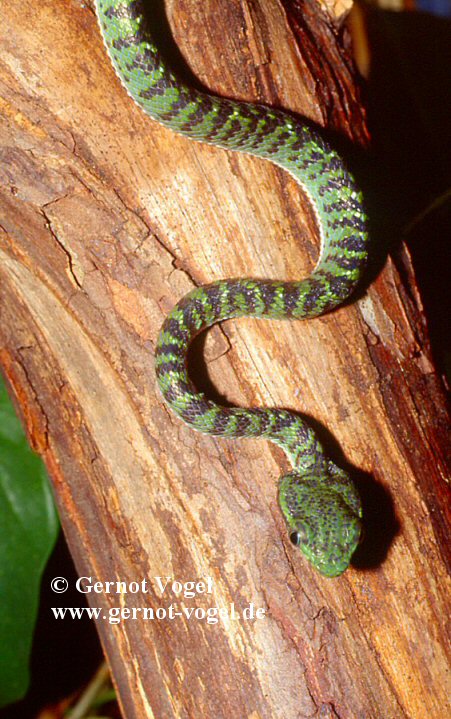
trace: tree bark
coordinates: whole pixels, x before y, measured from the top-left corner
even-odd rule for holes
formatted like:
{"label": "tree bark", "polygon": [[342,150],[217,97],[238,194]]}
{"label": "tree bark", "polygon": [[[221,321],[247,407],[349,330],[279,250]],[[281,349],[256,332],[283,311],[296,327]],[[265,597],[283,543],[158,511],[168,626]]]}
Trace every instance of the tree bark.
{"label": "tree bark", "polygon": [[[318,245],[314,214],[292,180],[271,164],[194,143],[173,134],[146,118],[130,99],[115,76],[103,46],[91,4],[71,0],[26,0],[3,4],[0,76],[2,183],[0,199],[1,365],[33,443],[48,467],[67,540],[80,574],[99,581],[148,582],[149,593],[88,595],[93,607],[139,609],[138,616],[115,624],[99,619],[97,625],[125,717],[266,718],[329,717],[442,718],[447,702],[445,623],[448,555],[444,445],[446,418],[442,386],[432,364],[425,321],[407,250],[401,251],[402,273],[391,259],[364,295],[335,313],[306,323],[260,322],[245,319],[213,329],[193,353],[193,372],[201,388],[238,406],[287,406],[314,418],[330,452],[356,468],[365,508],[366,538],[353,567],[337,580],[322,579],[291,546],[276,501],[276,480],[287,464],[283,454],[262,440],[226,441],[197,435],[167,411],[156,388],[152,358],[159,327],[167,311],[190,288],[219,278],[245,276],[296,279],[313,267]],[[286,0],[218,3],[180,0],[167,5],[175,39],[195,75],[216,93],[286,107],[364,143],[367,134],[356,81],[333,21],[311,3],[297,3],[296,33],[291,32]],[[212,624],[194,616],[143,620],[141,609],[231,607],[241,614],[248,605],[267,610],[264,618],[227,620]],[[183,582],[212,577],[213,593],[191,598],[160,591],[155,576]]]}

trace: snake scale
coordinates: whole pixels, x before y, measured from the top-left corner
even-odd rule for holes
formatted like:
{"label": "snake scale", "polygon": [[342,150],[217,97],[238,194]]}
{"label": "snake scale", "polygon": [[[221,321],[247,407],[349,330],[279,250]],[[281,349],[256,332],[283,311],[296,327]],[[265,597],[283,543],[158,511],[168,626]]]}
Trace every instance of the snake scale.
{"label": "snake scale", "polygon": [[362,276],[368,253],[367,222],[359,189],[339,154],[330,147],[320,131],[304,120],[275,109],[213,96],[185,85],[169,67],[159,48],[152,21],[156,0],[96,0],[96,9],[103,38],[116,71],[129,94],[150,117],[167,127],[192,139],[265,158],[287,170],[301,185],[315,208],[321,237],[321,253],[317,266],[310,276],[300,281],[275,281],[248,279],[224,279],[195,289],[180,300],[164,321],[158,340],[155,361],[158,383],[167,405],[191,427],[206,434],[230,438],[257,437],[265,438],[282,447],[293,467],[279,482],[279,503],[289,529],[291,540],[322,575],[329,577],[338,576],[347,568],[360,538],[362,509],[358,494],[349,475],[329,459],[313,429],[299,415],[282,409],[221,407],[196,390],[188,375],[186,358],[190,342],[199,332],[222,320],[245,316],[269,319],[298,319],[313,318],[331,310],[347,299]]}

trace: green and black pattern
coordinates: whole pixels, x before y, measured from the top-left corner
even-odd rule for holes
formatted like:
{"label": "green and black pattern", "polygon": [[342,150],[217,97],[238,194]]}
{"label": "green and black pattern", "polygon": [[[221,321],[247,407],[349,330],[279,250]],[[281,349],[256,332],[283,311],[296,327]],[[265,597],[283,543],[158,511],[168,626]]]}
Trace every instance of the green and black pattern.
{"label": "green and black pattern", "polygon": [[360,193],[353,178],[340,157],[310,123],[273,109],[212,96],[187,86],[168,68],[152,33],[152,13],[158,0],[96,0],[97,13],[105,43],[115,68],[128,92],[147,114],[167,127],[193,139],[268,159],[290,172],[304,188],[315,207],[320,229],[322,250],[317,267],[309,277],[299,282],[263,281],[250,279],[224,280],[193,290],[177,304],[166,319],[160,332],[155,359],[158,382],[165,400],[172,410],[193,428],[207,434],[231,438],[260,437],[270,440],[284,449],[292,465],[292,471],[280,479],[279,502],[291,532],[290,538],[323,575],[331,577],[340,575],[347,567],[358,543],[361,530],[361,507],[359,497],[349,476],[328,459],[312,428],[298,416],[285,410],[229,408],[218,406],[196,390],[188,376],[186,364],[187,350],[193,337],[216,322],[244,316],[268,319],[298,319],[313,318],[338,306],[351,294],[362,275],[367,258],[367,222]]}

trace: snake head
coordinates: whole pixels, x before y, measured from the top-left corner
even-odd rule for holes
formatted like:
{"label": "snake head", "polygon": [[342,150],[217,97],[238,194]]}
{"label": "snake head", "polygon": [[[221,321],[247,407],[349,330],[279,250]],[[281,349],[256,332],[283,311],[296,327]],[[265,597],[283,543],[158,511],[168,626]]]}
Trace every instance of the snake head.
{"label": "snake head", "polygon": [[352,556],[360,540],[362,527],[360,501],[353,484],[342,470],[339,474],[322,473],[318,475],[293,472],[282,477],[279,486],[279,503],[290,530],[290,541],[297,546],[320,573],[327,577],[336,577],[343,573],[349,565]]}

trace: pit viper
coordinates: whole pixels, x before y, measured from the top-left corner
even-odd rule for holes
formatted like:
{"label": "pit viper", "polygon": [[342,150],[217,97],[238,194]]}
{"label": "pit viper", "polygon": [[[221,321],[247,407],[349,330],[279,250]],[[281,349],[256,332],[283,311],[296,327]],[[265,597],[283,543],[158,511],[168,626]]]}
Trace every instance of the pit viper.
{"label": "pit viper", "polygon": [[165,319],[158,338],[155,356],[155,369],[160,390],[167,405],[192,428],[206,434],[229,438],[261,437],[284,449],[292,469],[279,480],[278,502],[288,526],[290,539],[321,574],[327,577],[339,576],[347,567],[360,539],[362,511],[359,496],[349,474],[329,459],[314,431],[299,415],[284,409],[221,407],[197,390],[188,376],[187,353],[191,341],[199,333],[217,322],[245,316],[268,319],[307,319],[329,312],[349,297],[362,276],[368,256],[367,219],[360,190],[342,158],[327,142],[322,132],[305,119],[266,106],[235,101],[200,91],[182,81],[172,69],[159,46],[154,20],[156,0],[95,0],[98,20],[106,47],[117,74],[131,97],[152,118],[166,127],[191,139],[264,158],[285,169],[298,181],[315,210],[321,241],[321,252],[316,268],[308,277],[299,281],[274,281],[254,279],[224,279],[196,288],[180,300]]}

